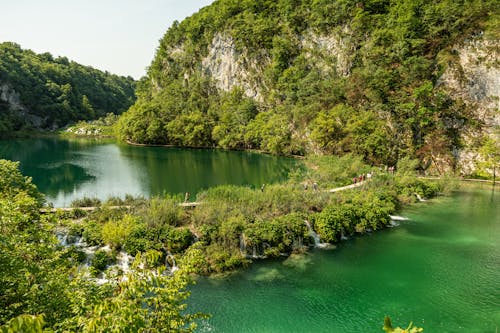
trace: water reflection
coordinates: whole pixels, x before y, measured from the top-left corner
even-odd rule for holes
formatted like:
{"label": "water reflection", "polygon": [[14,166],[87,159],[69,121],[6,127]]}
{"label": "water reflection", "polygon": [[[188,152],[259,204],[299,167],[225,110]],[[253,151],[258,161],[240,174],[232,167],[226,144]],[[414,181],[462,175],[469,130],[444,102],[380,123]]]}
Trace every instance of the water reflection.
{"label": "water reflection", "polygon": [[110,196],[118,196],[122,197],[126,194],[147,196],[165,193],[179,193],[190,192],[195,200],[195,194],[203,189],[222,184],[231,184],[253,186],[279,181],[286,178],[290,170],[296,163],[289,159],[243,152],[231,152],[220,150],[203,150],[154,147],[135,147],[102,140],[88,140],[49,138],[0,141],[0,157],[21,162],[21,169],[24,174],[31,176],[39,188],[56,207],[67,206],[76,198],[87,196],[105,199]]}

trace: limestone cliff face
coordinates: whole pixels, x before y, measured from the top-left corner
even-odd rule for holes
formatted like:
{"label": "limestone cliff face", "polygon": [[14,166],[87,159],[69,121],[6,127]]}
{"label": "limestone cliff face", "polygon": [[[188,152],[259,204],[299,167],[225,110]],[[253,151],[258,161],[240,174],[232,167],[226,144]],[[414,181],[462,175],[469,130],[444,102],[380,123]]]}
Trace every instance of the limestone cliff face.
{"label": "limestone cliff face", "polygon": [[474,171],[476,167],[475,161],[483,159],[477,151],[478,140],[484,135],[498,138],[498,131],[500,125],[500,47],[497,40],[490,40],[480,36],[476,36],[454,47],[455,61],[451,62],[437,84],[443,85],[453,98],[462,100],[473,111],[475,118],[481,122],[481,131],[477,128],[467,130],[462,133],[462,137],[466,147],[458,152],[458,167],[463,173],[468,174]]}
{"label": "limestone cliff face", "polygon": [[244,91],[246,96],[253,98],[260,102],[263,100],[262,91],[265,87],[265,83],[262,76],[264,69],[270,62],[270,58],[263,49],[258,56],[250,57],[247,50],[238,51],[233,39],[229,34],[217,33],[208,49],[208,54],[201,62],[204,74],[210,76],[215,82],[217,88],[224,91],[229,91],[235,87],[240,87]]}
{"label": "limestone cliff face", "polygon": [[18,93],[7,84],[1,84],[0,87],[0,100],[7,103],[11,109],[16,110],[25,110],[25,108],[20,102],[20,97],[19,93]]}
{"label": "limestone cliff face", "polygon": [[16,91],[7,83],[2,83],[0,86],[0,101],[4,102],[7,106],[7,110],[0,110],[0,112],[12,112],[25,121],[28,126],[31,126],[36,128],[41,127],[44,120],[40,117],[32,114],[29,111],[22,103],[20,99],[20,94]]}
{"label": "limestone cliff face", "polygon": [[338,75],[346,76],[350,74],[353,60],[355,55],[356,45],[353,40],[352,33],[348,27],[342,27],[339,31],[326,35],[319,35],[309,32],[300,37],[302,50],[308,59],[310,59],[313,65],[320,69],[325,73],[329,71],[334,70]]}
{"label": "limestone cliff face", "polygon": [[[229,33],[217,33],[208,48],[208,54],[202,59],[201,64],[203,73],[214,80],[217,88],[224,91],[229,91],[237,86],[244,91],[246,96],[253,98],[261,103],[264,99],[263,95],[267,88],[263,73],[266,67],[270,65],[272,60],[266,49],[250,55],[247,49],[239,50],[233,38]],[[337,32],[327,35],[319,35],[309,32],[297,37],[297,42],[300,50],[313,66],[319,69],[325,74],[333,71],[338,74],[345,76],[349,75],[355,53],[355,45],[352,41],[350,32],[348,28],[344,28]],[[181,49],[177,48],[170,51],[172,57],[182,53]]]}

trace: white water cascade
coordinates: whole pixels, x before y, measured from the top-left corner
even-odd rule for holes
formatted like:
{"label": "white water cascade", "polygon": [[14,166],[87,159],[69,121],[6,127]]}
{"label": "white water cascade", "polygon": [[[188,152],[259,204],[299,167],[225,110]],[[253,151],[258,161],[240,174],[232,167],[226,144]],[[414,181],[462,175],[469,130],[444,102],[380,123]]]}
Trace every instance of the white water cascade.
{"label": "white water cascade", "polygon": [[246,256],[246,242],[244,236],[244,234],[241,234],[239,238],[240,249],[240,253],[245,256]]}
{"label": "white water cascade", "polygon": [[416,196],[418,201],[421,202],[423,202],[428,201],[426,199],[421,197],[418,193],[415,193]]}
{"label": "white water cascade", "polygon": [[310,221],[304,220],[304,222],[308,228],[309,234],[313,239],[314,241],[314,246],[318,248],[326,248],[330,246],[330,244],[328,243],[322,243],[319,236],[312,228],[309,222]]}
{"label": "white water cascade", "polygon": [[170,270],[171,273],[173,273],[179,269],[179,268],[176,264],[176,262],[174,256],[169,252],[167,252],[165,263],[166,268]]}
{"label": "white water cascade", "polygon": [[390,226],[393,227],[399,226],[399,222],[401,221],[405,221],[409,220],[408,218],[396,215],[389,215],[390,219]]}

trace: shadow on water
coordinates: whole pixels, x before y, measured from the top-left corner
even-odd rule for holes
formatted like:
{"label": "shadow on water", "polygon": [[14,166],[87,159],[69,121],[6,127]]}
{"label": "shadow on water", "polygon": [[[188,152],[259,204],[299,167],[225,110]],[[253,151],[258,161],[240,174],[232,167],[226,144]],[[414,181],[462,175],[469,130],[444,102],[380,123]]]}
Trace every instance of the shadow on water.
{"label": "shadow on water", "polygon": [[291,169],[298,163],[292,159],[246,152],[229,151],[210,149],[188,149],[157,147],[139,147],[120,144],[109,140],[63,139],[57,137],[18,140],[0,141],[0,157],[21,162],[20,167],[24,174],[32,177],[33,181],[56,207],[68,205],[72,200],[86,196],[105,199],[111,196],[123,196],[127,194],[146,197],[168,193],[176,194],[189,192],[192,200],[196,200],[196,193],[214,186],[227,184],[259,187],[265,183],[272,183],[285,180]]}
{"label": "shadow on water", "polygon": [[58,193],[62,192],[65,194],[73,193],[79,186],[85,183],[96,179],[96,177],[87,173],[85,168],[69,163],[63,163],[53,167],[41,167],[37,169],[33,178],[33,182],[46,194],[50,196],[57,196]]}
{"label": "shadow on water", "polygon": [[86,182],[95,180],[95,176],[89,174],[85,168],[71,162],[76,157],[74,153],[89,145],[83,142],[67,140],[62,140],[55,138],[45,138],[41,139],[27,139],[3,141],[0,142],[0,158],[2,158],[20,162],[20,168],[24,175],[31,176],[40,191],[50,196],[56,196],[59,192],[68,193],[72,193],[80,186]]}
{"label": "shadow on water", "polygon": [[149,190],[151,194],[160,194],[164,192],[177,193],[189,192],[193,194],[205,189],[219,185],[229,184],[256,187],[264,183],[274,182],[285,180],[294,162],[290,159],[245,152],[226,151],[218,149],[189,149],[154,147],[136,147],[124,145],[119,146],[121,155],[132,165],[145,171],[151,183]]}

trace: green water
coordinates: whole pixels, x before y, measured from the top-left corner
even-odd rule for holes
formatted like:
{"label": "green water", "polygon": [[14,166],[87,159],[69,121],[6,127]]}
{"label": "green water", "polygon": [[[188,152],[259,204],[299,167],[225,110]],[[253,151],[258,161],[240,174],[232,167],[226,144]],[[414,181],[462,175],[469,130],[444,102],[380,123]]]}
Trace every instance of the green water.
{"label": "green water", "polygon": [[207,188],[223,184],[232,184],[259,187],[264,183],[282,181],[297,163],[291,159],[245,152],[234,152],[219,150],[203,150],[156,147],[136,147],[103,140],[46,138],[36,139],[0,141],[0,158],[21,161],[21,172],[32,177],[34,182],[38,187],[56,207],[69,206],[74,199],[85,196],[105,199],[111,196],[122,197],[126,194],[139,195],[147,197],[164,193],[191,193],[191,200],[195,199],[195,193]]}
{"label": "green water", "polygon": [[500,193],[493,194],[491,190],[476,188],[462,191],[453,196],[419,204],[400,213],[411,220],[402,222],[398,227],[345,241],[335,250],[316,250],[300,258],[258,262],[246,270],[224,279],[200,279],[192,289],[192,295],[189,302],[191,310],[212,313],[212,318],[199,324],[199,332],[381,332],[384,315],[390,314],[394,323],[401,325],[413,321],[428,333],[437,332],[495,333],[500,326]]}

